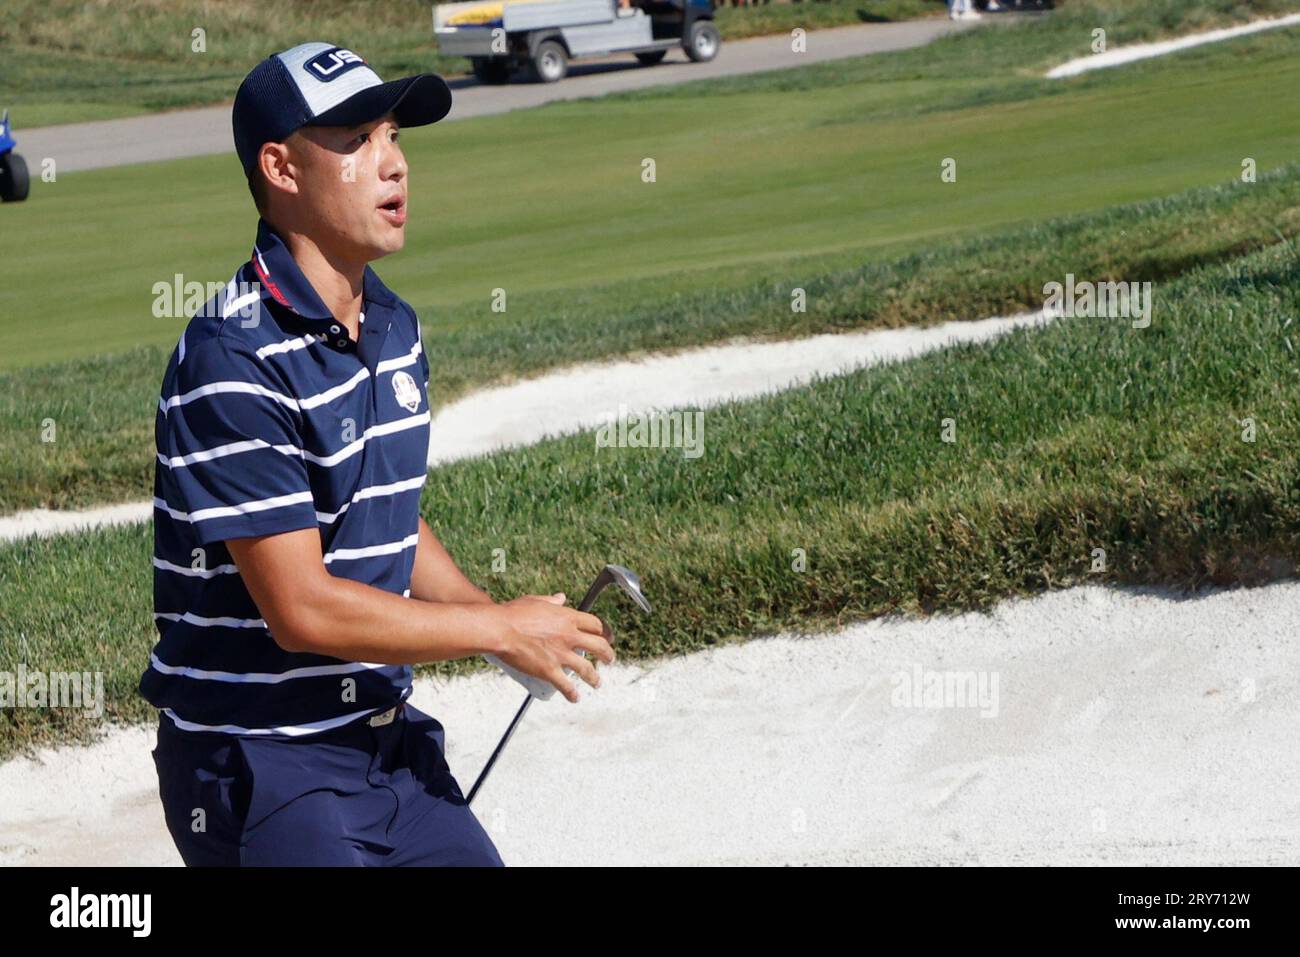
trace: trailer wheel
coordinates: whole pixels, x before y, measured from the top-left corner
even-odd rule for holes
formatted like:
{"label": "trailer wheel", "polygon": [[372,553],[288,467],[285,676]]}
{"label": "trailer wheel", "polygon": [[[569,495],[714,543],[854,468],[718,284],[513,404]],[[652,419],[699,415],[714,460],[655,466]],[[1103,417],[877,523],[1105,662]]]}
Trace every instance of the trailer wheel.
{"label": "trailer wheel", "polygon": [[567,73],[568,59],[564,46],[553,40],[544,40],[537,46],[535,54],[530,63],[530,73],[535,82],[552,83],[564,78]]}
{"label": "trailer wheel", "polygon": [[657,64],[665,58],[667,50],[655,50],[657,51],[640,52],[635,54],[638,61],[643,65],[648,66],[652,66]]}
{"label": "trailer wheel", "polygon": [[687,55],[693,62],[708,62],[715,57],[720,45],[720,33],[712,21],[706,20],[695,20],[692,24],[689,32],[689,36],[684,46]]}
{"label": "trailer wheel", "polygon": [[511,72],[509,60],[485,57],[472,57],[471,63],[474,76],[481,82],[486,84],[497,85],[505,84],[509,81]]}
{"label": "trailer wheel", "polygon": [[27,166],[23,158],[17,153],[11,152],[0,157],[0,201],[8,202],[25,200],[29,193],[29,179]]}

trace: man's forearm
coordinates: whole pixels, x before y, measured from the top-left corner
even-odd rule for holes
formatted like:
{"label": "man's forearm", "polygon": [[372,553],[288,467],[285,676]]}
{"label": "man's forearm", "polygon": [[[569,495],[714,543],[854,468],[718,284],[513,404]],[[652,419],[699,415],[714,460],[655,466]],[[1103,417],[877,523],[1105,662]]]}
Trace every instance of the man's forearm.
{"label": "man's forearm", "polygon": [[411,664],[454,659],[500,652],[503,629],[498,606],[490,601],[444,602],[414,601],[362,583],[330,576],[329,582],[296,617],[290,650],[328,655],[345,660],[390,664]]}
{"label": "man's forearm", "polygon": [[[287,651],[319,654],[354,661],[390,664],[411,664],[469,657],[484,653],[500,654],[514,634],[506,606],[494,603],[460,574],[447,556],[440,572],[436,552],[446,555],[445,549],[428,547],[432,535],[421,520],[422,533],[416,548],[424,553],[422,591],[437,600],[414,600],[349,578],[332,576],[323,561],[320,536],[316,528],[227,540],[227,547],[274,640]],[[417,594],[415,581],[411,585],[412,598]]]}
{"label": "man's forearm", "polygon": [[561,597],[524,595],[502,605],[485,599],[471,586],[458,592],[472,599],[464,601],[417,601],[358,581],[332,575],[322,560],[320,534],[315,527],[308,527],[270,535],[228,539],[227,547],[274,640],[287,651],[323,655],[345,660],[386,664],[412,664],[492,654],[527,673],[550,680],[574,700],[576,693],[564,675],[564,667],[572,668],[590,683],[598,681],[592,663],[575,652],[574,648],[600,653],[606,662],[614,660],[605,625],[594,615],[563,607]]}

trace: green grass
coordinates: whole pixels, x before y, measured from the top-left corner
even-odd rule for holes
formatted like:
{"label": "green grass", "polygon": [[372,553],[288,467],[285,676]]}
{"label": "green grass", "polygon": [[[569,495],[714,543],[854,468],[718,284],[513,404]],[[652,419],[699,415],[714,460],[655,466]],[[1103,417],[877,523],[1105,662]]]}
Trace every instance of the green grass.
{"label": "green grass", "polygon": [[[422,500],[422,511],[464,569],[498,598],[563,589],[572,592],[604,561],[622,561],[640,571],[658,614],[643,619],[612,604],[606,609],[624,659],[693,650],[782,628],[816,629],[891,612],[986,608],[1001,599],[1084,581],[1185,586],[1250,583],[1296,573],[1300,533],[1300,435],[1294,427],[1300,404],[1295,317],[1300,306],[1300,256],[1287,242],[1156,285],[1152,326],[1141,331],[1117,319],[1076,319],[833,379],[782,394],[705,411],[704,456],[687,461],[678,450],[595,449],[592,432],[438,469]],[[153,710],[133,692],[154,636],[150,613],[150,525],[1,545],[0,670],[104,671],[111,721],[147,720]],[[30,744],[84,738],[97,727],[83,715],[64,711],[0,711],[0,758]],[[490,574],[494,548],[506,549],[508,573]],[[941,421],[956,420],[956,442],[940,440]],[[1096,547],[1107,552],[1105,572],[1089,571]],[[807,570],[792,571],[793,550],[807,550]],[[1255,442],[1242,441],[1242,419],[1255,422]],[[450,674],[477,666],[465,661],[436,668]]]}
{"label": "green grass", "polygon": [[[1000,273],[987,269],[979,244],[913,260],[907,253],[945,248],[954,239],[1227,179],[1250,154],[1264,171],[1295,156],[1296,134],[1273,117],[1284,114],[1300,68],[1300,31],[1286,31],[1065,83],[986,75],[971,64],[1017,58],[1026,44],[1059,45],[1087,25],[1062,17],[969,34],[913,51],[719,82],[691,97],[672,90],[625,95],[649,100],[623,112],[613,96],[411,133],[415,212],[406,251],[379,264],[388,283],[418,307],[434,361],[434,402],[442,403],[473,387],[570,362],[706,342],[737,334],[790,335],[852,327],[979,316],[1032,303],[1034,269],[1058,273],[1080,258],[1135,277],[1164,276],[1293,233],[1294,184],[1287,178],[1209,203],[1215,229],[1195,222],[1202,200],[1160,207],[1142,234],[1092,227],[1081,245],[1041,240],[1030,226]],[[36,506],[70,507],[148,497],[152,411],[158,380],[182,321],[151,316],[152,284],[174,275],[221,282],[247,253],[252,208],[227,156],[65,176],[56,184],[39,184],[32,202],[7,208],[0,300],[8,334],[0,371],[0,512]],[[817,309],[796,321],[784,306],[795,283],[825,290]],[[643,154],[659,159],[660,182],[643,185],[636,174]],[[958,183],[939,183],[937,159],[958,157]],[[507,314],[490,312],[487,293],[500,285],[510,294]],[[57,425],[56,442],[39,442],[47,418]],[[719,164],[726,150],[748,157],[745,164]]]}
{"label": "green grass", "polygon": [[[0,27],[0,67],[5,105],[13,110],[16,129],[141,114],[231,101],[241,79],[256,62],[273,52],[313,39],[331,40],[356,49],[385,77],[432,71],[451,76],[469,72],[468,59],[438,54],[432,31],[431,3],[402,0],[283,0],[272,4],[238,0],[159,0],[143,3],[86,3],[79,0],[10,0]],[[718,10],[716,19],[725,40],[789,31],[794,25],[813,30],[856,23],[942,15],[944,0],[825,0],[821,2]],[[206,49],[195,51],[192,30],[203,28]]]}
{"label": "green grass", "polygon": [[[1041,304],[1042,283],[1067,272],[1109,279],[1162,280],[1300,232],[1300,167],[1289,166],[1252,183],[1203,188],[1172,197],[1010,230],[977,239],[940,243],[922,252],[865,259],[857,254],[806,257],[771,266],[730,270],[717,282],[688,284],[670,291],[657,280],[623,281],[535,295],[511,307],[510,322],[493,321],[478,307],[458,307],[425,319],[426,346],[432,365],[431,401],[437,407],[477,387],[577,361],[700,345],[736,335],[790,337],[862,327],[896,327],[1014,312]],[[161,373],[173,343],[0,374],[0,513],[41,506],[67,508],[148,498],[151,493],[153,415]],[[795,285],[809,291],[809,312],[791,315],[788,302]],[[45,421],[55,423],[54,442],[41,441]]]}
{"label": "green grass", "polygon": [[[514,325],[541,294],[638,279],[657,280],[655,296],[667,299],[712,282],[721,269],[760,275],[775,262],[800,257],[922,248],[952,237],[1135,201],[1229,178],[1249,155],[1266,171],[1296,157],[1297,133],[1275,118],[1285,113],[1300,79],[1300,30],[1255,37],[1146,70],[1109,71],[1075,84],[1033,80],[1008,99],[1017,77],[971,68],[971,62],[999,62],[1039,36],[1048,44],[1060,41],[1056,21],[1036,20],[1023,26],[973,32],[917,51],[739,79],[647,96],[632,109],[617,109],[618,97],[572,102],[407,133],[412,171],[412,218],[406,251],[378,265],[385,278],[437,329],[453,320],[473,329]],[[10,319],[0,370],[176,341],[180,323],[151,316],[152,286],[178,272],[204,282],[224,282],[249,251],[252,208],[232,155],[64,175],[55,184],[35,183],[32,201],[6,209],[0,312]],[[510,294],[508,314],[488,310],[490,291],[501,286]],[[939,182],[944,157],[958,160],[958,183]],[[657,183],[641,182],[644,157],[657,161]],[[42,309],[28,308],[32,290],[40,291]]]}

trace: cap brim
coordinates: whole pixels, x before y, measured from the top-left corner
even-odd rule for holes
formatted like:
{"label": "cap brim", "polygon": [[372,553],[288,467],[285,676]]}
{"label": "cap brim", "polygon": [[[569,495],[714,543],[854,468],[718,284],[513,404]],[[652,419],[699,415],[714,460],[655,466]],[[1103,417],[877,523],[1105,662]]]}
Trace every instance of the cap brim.
{"label": "cap brim", "polygon": [[435,74],[423,74],[385,83],[362,90],[338,105],[315,117],[306,125],[351,127],[374,121],[392,112],[401,127],[412,127],[432,124],[444,118],[450,111],[452,99],[451,91],[443,79]]}

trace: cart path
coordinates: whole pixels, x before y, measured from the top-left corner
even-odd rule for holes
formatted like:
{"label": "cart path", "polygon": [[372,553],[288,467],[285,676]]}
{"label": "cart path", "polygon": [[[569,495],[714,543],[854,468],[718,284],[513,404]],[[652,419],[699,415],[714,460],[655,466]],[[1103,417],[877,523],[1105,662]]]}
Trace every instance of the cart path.
{"label": "cart path", "polygon": [[[690,64],[681,48],[671,51],[663,63],[646,69],[627,54],[572,63],[570,76],[557,84],[532,84],[518,79],[505,86],[485,86],[468,76],[449,79],[455,100],[449,120],[497,114],[558,101],[592,97],[614,92],[809,65],[818,62],[918,47],[938,38],[979,24],[937,19],[853,26],[808,32],[806,53],[792,53],[788,34],[722,42],[717,58],[708,64]],[[16,136],[30,166],[39,167],[41,159],[53,157],[62,173],[233,152],[229,104],[218,106],[119,119],[16,130]]]}

